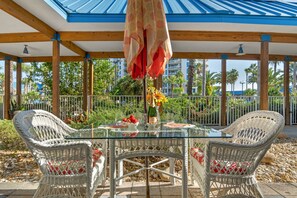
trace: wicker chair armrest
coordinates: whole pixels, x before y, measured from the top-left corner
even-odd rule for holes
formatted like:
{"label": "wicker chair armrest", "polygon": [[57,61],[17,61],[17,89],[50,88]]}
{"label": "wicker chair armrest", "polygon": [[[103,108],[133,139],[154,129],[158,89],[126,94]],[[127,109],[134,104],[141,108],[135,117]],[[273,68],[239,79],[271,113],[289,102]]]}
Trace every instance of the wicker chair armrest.
{"label": "wicker chair armrest", "polygon": [[269,148],[270,144],[265,145],[261,144],[257,144],[245,145],[233,143],[224,142],[216,141],[209,141],[205,146],[206,149],[204,154],[205,166],[207,172],[209,172],[212,164],[216,161],[217,162],[223,162],[223,164],[240,163],[242,163],[249,164],[249,168],[248,172],[252,172],[255,168],[266,152]]}
{"label": "wicker chair armrest", "polygon": [[50,144],[50,141],[46,143],[41,142],[32,140],[34,141],[31,141],[34,143],[35,147],[41,150],[61,150],[77,148],[85,148],[87,151],[88,149],[91,151],[92,146],[91,142],[87,141],[77,141],[63,140],[58,144]]}
{"label": "wicker chair armrest", "polygon": [[92,146],[91,142],[85,141],[75,142],[71,142],[66,142],[59,144],[54,144],[54,145],[37,142],[34,142],[36,149],[41,150],[43,154],[37,157],[41,170],[47,174],[58,174],[54,171],[58,166],[60,172],[61,167],[67,166],[74,167],[78,171],[79,168],[85,167],[84,169],[89,178],[92,174],[93,161],[92,156]]}

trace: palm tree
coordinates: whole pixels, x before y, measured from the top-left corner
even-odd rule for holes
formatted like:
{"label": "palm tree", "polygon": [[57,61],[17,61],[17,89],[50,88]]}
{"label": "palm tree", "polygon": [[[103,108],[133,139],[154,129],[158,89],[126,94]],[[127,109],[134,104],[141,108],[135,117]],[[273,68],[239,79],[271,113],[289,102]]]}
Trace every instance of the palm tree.
{"label": "palm tree", "polygon": [[246,91],[248,88],[249,81],[248,78],[249,80],[249,75],[251,72],[251,68],[247,68],[243,71],[245,71],[246,77],[245,76],[246,80]]}
{"label": "palm tree", "polygon": [[206,61],[207,60],[203,59],[203,63],[202,68],[203,66],[202,71],[202,95],[205,96],[206,94],[206,67],[207,69]]}
{"label": "palm tree", "polygon": [[254,90],[254,84],[257,83],[258,79],[258,68],[257,64],[251,64],[249,68],[247,68],[250,74],[248,77],[247,82],[247,83],[251,83],[252,85],[252,90]]}
{"label": "palm tree", "polygon": [[284,79],[283,71],[277,70],[279,71],[274,72],[274,69],[270,68],[269,67],[268,74],[268,88],[269,86],[268,94],[272,96],[277,96],[281,95],[280,89],[282,88],[283,84],[283,77]]}
{"label": "palm tree", "polygon": [[233,91],[233,96],[234,94],[235,83],[238,79],[239,74],[238,71],[236,69],[232,69],[232,70],[227,72],[227,83],[230,83],[231,85],[231,91]]}
{"label": "palm tree", "polygon": [[295,62],[293,63],[291,63],[290,66],[290,76],[292,76],[292,87],[293,91],[296,91],[297,75],[297,63]]}
{"label": "palm tree", "polygon": [[221,74],[214,72],[207,71],[206,74],[206,96],[210,96],[214,94],[215,93],[215,89],[214,85],[219,82],[220,82],[220,78]]}
{"label": "palm tree", "polygon": [[269,61],[269,65],[272,65],[274,67],[273,72],[276,73],[277,71],[277,66],[281,63],[278,61]]}
{"label": "palm tree", "polygon": [[164,83],[167,84],[169,84],[171,88],[171,95],[173,98],[173,92],[174,86],[176,83],[176,76],[168,76],[170,77],[165,77],[164,79]]}
{"label": "palm tree", "polygon": [[192,91],[193,83],[194,73],[195,65],[197,64],[197,60],[195,59],[189,59],[188,75],[187,89],[187,93],[188,95],[192,95]]}

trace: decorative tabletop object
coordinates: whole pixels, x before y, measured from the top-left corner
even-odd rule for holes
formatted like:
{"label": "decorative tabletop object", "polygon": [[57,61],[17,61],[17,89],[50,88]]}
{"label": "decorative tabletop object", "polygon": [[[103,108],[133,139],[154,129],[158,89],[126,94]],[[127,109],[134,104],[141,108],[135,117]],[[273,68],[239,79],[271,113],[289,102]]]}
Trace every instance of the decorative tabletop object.
{"label": "decorative tabletop object", "polygon": [[164,103],[168,101],[164,94],[160,91],[158,90],[154,87],[148,87],[147,94],[147,99],[149,107],[148,110],[149,124],[158,124],[158,123],[160,120],[159,116],[159,112],[158,111],[160,106]]}

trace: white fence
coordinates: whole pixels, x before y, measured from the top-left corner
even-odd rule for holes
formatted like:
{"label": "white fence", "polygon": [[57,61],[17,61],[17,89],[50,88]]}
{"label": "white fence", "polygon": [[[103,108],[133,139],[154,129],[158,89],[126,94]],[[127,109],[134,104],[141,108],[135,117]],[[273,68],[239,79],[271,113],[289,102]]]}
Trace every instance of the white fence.
{"label": "white fence", "polygon": [[290,106],[291,118],[291,124],[297,124],[297,98],[296,96],[292,96],[290,99],[290,104],[291,102]]}
{"label": "white fence", "polygon": [[[161,118],[164,120],[178,120],[182,119],[206,125],[221,125],[221,97],[217,96],[212,97],[194,96],[182,96],[173,98],[168,97],[169,102],[164,104],[161,110]],[[114,111],[115,120],[116,119],[123,115],[135,114],[139,113],[138,117],[143,111],[143,96],[88,96],[89,103],[88,110],[95,111],[99,109],[108,112]],[[227,97],[227,123],[228,125],[235,121],[236,119],[249,112],[254,111],[259,109],[259,96],[233,96],[231,97]],[[73,96],[65,95],[60,97],[60,117],[64,120],[68,118],[74,119],[84,113],[83,110],[83,96]],[[52,102],[50,96],[22,96],[22,109],[26,110],[33,109],[41,109],[52,112]],[[269,110],[276,111],[284,115],[285,104],[284,97],[280,96],[269,96]],[[297,124],[297,97],[291,97],[291,124]],[[0,107],[1,113],[0,118],[3,118],[3,99],[3,95],[0,95]],[[12,102],[16,102],[16,96],[12,96]],[[122,115],[118,115],[120,111]]]}
{"label": "white fence", "polygon": [[208,96],[205,97],[201,96],[191,96],[187,98],[189,99],[189,101],[188,112],[189,110],[188,117],[189,115],[188,120],[189,120],[205,125],[219,125],[221,124],[220,115],[221,97],[214,96],[216,97]]}
{"label": "white fence", "polygon": [[227,125],[229,125],[235,121],[238,118],[249,112],[254,111],[259,109],[259,97],[255,96],[233,96],[231,97],[227,97]]}

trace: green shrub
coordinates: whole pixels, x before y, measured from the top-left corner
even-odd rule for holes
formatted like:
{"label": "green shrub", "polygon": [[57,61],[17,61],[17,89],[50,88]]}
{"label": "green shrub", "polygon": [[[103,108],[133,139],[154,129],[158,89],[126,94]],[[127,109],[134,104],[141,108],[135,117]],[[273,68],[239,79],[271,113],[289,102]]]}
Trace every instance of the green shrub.
{"label": "green shrub", "polygon": [[0,120],[0,149],[5,150],[27,150],[27,148],[24,142],[17,132],[16,131],[11,120]]}
{"label": "green shrub", "polygon": [[110,124],[115,122],[116,121],[120,120],[127,116],[119,109],[99,109],[89,114],[88,119],[84,122],[71,122],[70,126],[77,129],[90,128],[92,127],[95,128],[103,124]]}

